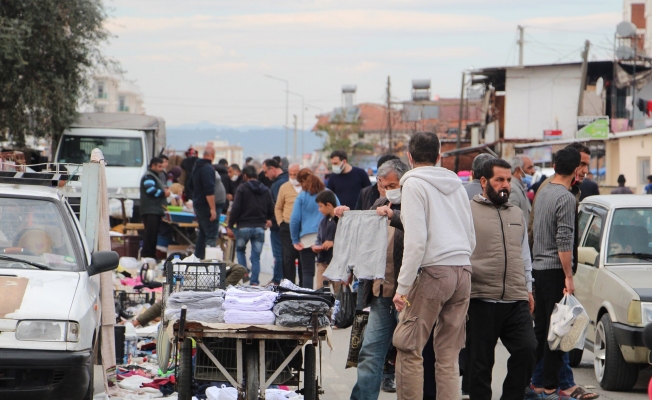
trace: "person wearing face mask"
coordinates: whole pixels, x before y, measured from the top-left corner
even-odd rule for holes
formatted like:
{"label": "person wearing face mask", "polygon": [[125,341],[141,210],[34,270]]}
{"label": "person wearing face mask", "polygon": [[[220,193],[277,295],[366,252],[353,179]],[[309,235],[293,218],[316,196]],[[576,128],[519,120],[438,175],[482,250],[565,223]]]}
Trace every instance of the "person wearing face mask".
{"label": "person wearing face mask", "polygon": [[[361,190],[358,200],[354,209],[357,210],[369,210],[371,207],[381,196],[378,183],[376,183],[371,186],[366,187]],[[384,155],[378,159],[377,167],[378,169],[386,162],[393,159],[398,159],[398,157],[394,155]]]}
{"label": "person wearing face mask", "polygon": [[[275,217],[276,221],[279,226],[279,234],[281,239],[283,267],[283,278],[287,279],[296,284],[296,261],[300,260],[299,251],[294,248],[292,241],[290,230],[290,221],[295,201],[298,195],[302,190],[301,185],[297,179],[300,169],[300,165],[295,163],[288,166],[288,181],[284,183],[279,187],[275,205]],[[299,266],[299,279],[301,279],[301,266]]]}
{"label": "person wearing face mask", "polygon": [[371,185],[368,175],[363,169],[351,166],[348,161],[346,152],[339,150],[331,152],[330,159],[332,166],[332,173],[328,181],[327,188],[335,193],[342,205],[345,205],[351,208],[355,207],[359,197],[361,190]]}
{"label": "person wearing face mask", "polygon": [[527,187],[525,181],[529,178],[530,181],[535,170],[533,162],[529,157],[522,155],[517,155],[512,160],[511,167],[512,177],[511,192],[509,196],[509,202],[513,205],[521,209],[527,222],[531,211],[531,204],[527,196]]}
{"label": "person wearing face mask", "polygon": [[535,337],[531,314],[534,310],[534,301],[532,293],[532,267],[527,236],[526,221],[520,208],[508,202],[510,198],[510,186],[521,185],[521,181],[513,181],[511,171],[515,168],[502,159],[490,159],[483,164],[480,180],[484,193],[476,195],[470,203],[477,243],[470,260],[473,271],[471,278],[471,298],[468,311],[467,332],[468,372],[470,399],[492,399],[491,382],[495,348],[499,338],[510,354],[501,399],[521,399],[534,369],[537,343]]}
{"label": "person wearing face mask", "polygon": [[228,168],[228,177],[230,181],[230,186],[234,196],[238,187],[243,183],[243,179],[241,170],[238,164],[231,164]]}

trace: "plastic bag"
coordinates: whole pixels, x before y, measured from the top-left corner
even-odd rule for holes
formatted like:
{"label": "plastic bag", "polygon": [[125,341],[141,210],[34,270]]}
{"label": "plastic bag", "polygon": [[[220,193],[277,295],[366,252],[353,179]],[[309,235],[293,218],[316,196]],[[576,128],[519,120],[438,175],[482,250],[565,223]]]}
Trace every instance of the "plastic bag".
{"label": "plastic bag", "polygon": [[[312,316],[302,315],[283,314],[276,317],[275,324],[280,326],[291,327],[308,327],[312,326]],[[325,315],[318,315],[318,323],[319,327],[325,327],[330,325],[330,319]]]}
{"label": "plastic bag", "polygon": [[560,302],[556,304],[551,316],[549,332],[547,339],[551,350],[560,350],[566,352],[576,349],[583,349],[587,329],[589,321],[588,315],[579,301],[572,295],[566,294]]}
{"label": "plastic bag", "polygon": [[330,307],[325,302],[317,301],[310,301],[288,300],[276,304],[273,308],[273,310],[276,316],[280,316],[284,314],[291,314],[299,316],[310,316],[313,312],[317,312],[321,316],[325,315],[330,311]]}
{"label": "plastic bag", "polygon": [[351,332],[348,356],[345,368],[357,367],[358,363],[359,354],[362,346],[364,335],[368,321],[369,316],[369,312],[363,311],[357,311],[355,317]]}
{"label": "plastic bag", "polygon": [[334,322],[335,327],[342,329],[348,328],[352,325],[355,317],[356,307],[356,300],[357,298],[356,293],[352,292],[348,285],[342,285],[336,299],[341,303]]}

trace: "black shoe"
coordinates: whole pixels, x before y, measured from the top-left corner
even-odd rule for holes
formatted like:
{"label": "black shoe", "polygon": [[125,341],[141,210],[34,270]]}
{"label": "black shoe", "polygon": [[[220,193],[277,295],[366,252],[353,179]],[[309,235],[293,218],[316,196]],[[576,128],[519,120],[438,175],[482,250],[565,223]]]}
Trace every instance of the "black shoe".
{"label": "black shoe", "polygon": [[390,393],[395,393],[396,391],[396,387],[394,379],[390,378],[385,378],[382,383],[381,385],[381,389],[383,392]]}

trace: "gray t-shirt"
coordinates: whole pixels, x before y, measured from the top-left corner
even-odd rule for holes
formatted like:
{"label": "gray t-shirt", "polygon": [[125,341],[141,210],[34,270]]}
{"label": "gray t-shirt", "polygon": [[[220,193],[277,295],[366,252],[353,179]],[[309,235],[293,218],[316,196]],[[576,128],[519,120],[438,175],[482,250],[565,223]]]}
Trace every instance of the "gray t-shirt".
{"label": "gray t-shirt", "polygon": [[536,197],[533,230],[534,239],[533,254],[533,270],[563,269],[558,252],[573,251],[576,207],[576,200],[572,193],[563,185],[551,183],[539,190]]}

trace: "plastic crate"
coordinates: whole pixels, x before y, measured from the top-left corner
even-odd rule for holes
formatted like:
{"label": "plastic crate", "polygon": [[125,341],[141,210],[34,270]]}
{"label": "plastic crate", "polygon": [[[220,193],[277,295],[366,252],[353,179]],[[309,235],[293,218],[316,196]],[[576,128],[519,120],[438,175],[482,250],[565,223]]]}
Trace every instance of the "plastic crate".
{"label": "plastic crate", "polygon": [[183,212],[167,211],[166,214],[167,218],[172,222],[181,223],[192,223],[195,219],[195,214],[187,212]]}
{"label": "plastic crate", "polygon": [[[232,338],[217,338],[207,337],[202,339],[203,343],[224,367],[231,376],[236,376],[237,372],[237,362],[236,339]],[[265,353],[265,365],[266,363],[265,380],[269,379],[274,372],[291,352],[297,342],[293,340],[266,340]],[[193,376],[195,380],[226,382],[227,378],[204,352],[198,345],[195,363],[195,367]],[[290,362],[275,379],[272,383],[278,385],[286,383],[295,376],[291,368],[301,366],[301,351],[295,358],[295,362]]]}
{"label": "plastic crate", "polygon": [[217,289],[226,289],[226,263],[221,262],[213,263],[215,262],[197,263],[180,262],[174,263],[169,261],[165,263],[166,281],[166,285],[168,285],[170,293],[177,291],[213,291]]}
{"label": "plastic crate", "polygon": [[123,311],[130,307],[133,307],[147,303],[151,305],[155,304],[156,298],[156,293],[138,293],[130,292],[120,291],[115,294],[116,299],[120,302]]}

